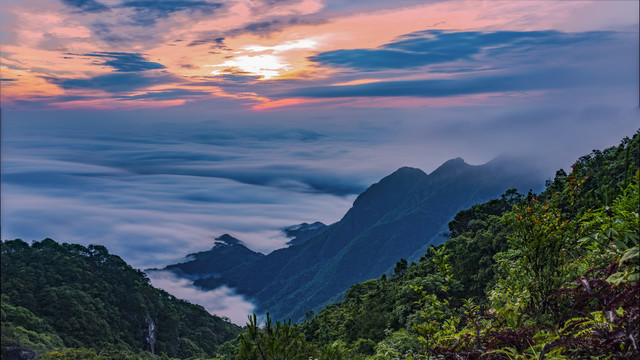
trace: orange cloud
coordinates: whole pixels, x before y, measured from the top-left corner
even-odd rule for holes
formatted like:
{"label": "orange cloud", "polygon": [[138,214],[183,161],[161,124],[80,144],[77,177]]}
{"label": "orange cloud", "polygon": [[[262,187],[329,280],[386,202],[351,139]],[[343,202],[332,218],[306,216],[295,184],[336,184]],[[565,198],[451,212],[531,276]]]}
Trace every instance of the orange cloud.
{"label": "orange cloud", "polygon": [[272,100],[267,100],[266,102],[252,106],[252,110],[263,110],[291,106],[306,103],[312,102],[312,100],[291,98],[291,99]]}

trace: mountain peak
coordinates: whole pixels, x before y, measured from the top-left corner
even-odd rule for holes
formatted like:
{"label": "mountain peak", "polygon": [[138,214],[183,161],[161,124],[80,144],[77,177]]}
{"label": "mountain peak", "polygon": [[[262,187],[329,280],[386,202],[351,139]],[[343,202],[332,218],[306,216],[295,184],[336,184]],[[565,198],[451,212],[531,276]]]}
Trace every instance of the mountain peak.
{"label": "mountain peak", "polygon": [[467,163],[460,157],[456,157],[445,162],[432,172],[430,175],[438,174],[439,175],[453,175],[462,170],[472,166]]}
{"label": "mountain peak", "polygon": [[404,177],[409,176],[422,176],[426,174],[420,169],[406,166],[405,166],[398,169],[386,177],[387,178],[402,176]]}
{"label": "mountain peak", "polygon": [[317,221],[315,223],[309,224],[305,222],[304,222],[300,224],[290,226],[283,229],[283,230],[288,237],[292,237],[296,236],[296,233],[299,232],[311,230],[315,230],[327,226],[321,222]]}
{"label": "mountain peak", "polygon": [[283,229],[283,231],[287,237],[291,238],[293,239],[285,243],[290,246],[295,245],[299,245],[305,242],[313,237],[318,235],[328,227],[323,223],[318,221],[311,224],[305,223],[300,224],[287,227]]}
{"label": "mountain peak", "polygon": [[210,250],[194,253],[187,255],[186,262],[170,265],[164,268],[164,270],[169,270],[181,276],[184,276],[192,280],[209,276],[214,276],[237,266],[251,262],[264,256],[263,254],[253,251],[246,247],[242,241],[228,234],[224,234],[215,239],[214,245]]}
{"label": "mountain peak", "polygon": [[422,180],[428,176],[420,169],[409,167],[402,167],[382,179],[379,182],[372,185],[364,192],[358,196],[353,205],[353,209],[368,204],[384,204],[385,207],[391,208],[399,205],[398,201],[402,201],[399,192],[407,192]]}
{"label": "mountain peak", "polygon": [[420,169],[416,168],[410,167],[405,166],[398,169],[389,175],[380,180],[377,184],[375,184],[370,188],[377,187],[383,187],[387,188],[390,186],[395,188],[400,187],[406,186],[410,184],[413,185],[421,179],[427,176],[425,172]]}
{"label": "mountain peak", "polygon": [[464,159],[460,157],[456,157],[456,158],[451,159],[443,163],[439,168],[461,167],[464,166],[471,166],[467,163],[466,163]]}
{"label": "mountain peak", "polygon": [[224,234],[219,237],[215,239],[214,246],[217,246],[218,244],[223,245],[244,245],[242,241],[228,234]]}

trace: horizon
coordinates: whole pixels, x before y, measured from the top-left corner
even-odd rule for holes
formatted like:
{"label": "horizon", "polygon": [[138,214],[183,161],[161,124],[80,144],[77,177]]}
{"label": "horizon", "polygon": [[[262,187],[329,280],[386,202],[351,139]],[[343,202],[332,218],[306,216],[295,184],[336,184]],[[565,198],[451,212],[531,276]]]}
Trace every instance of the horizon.
{"label": "horizon", "polygon": [[103,245],[136,268],[162,267],[182,260],[188,254],[208,249],[217,236],[227,233],[243,241],[250,249],[266,253],[287,245],[282,228],[306,222],[336,223],[347,211],[359,193],[403,165],[431,172],[445,161],[460,157],[470,164],[484,164],[499,156],[527,157],[526,163],[550,178],[561,168],[567,170],[581,156],[615,145],[639,129],[638,1],[541,2],[537,1],[359,1],[315,0],[213,1],[33,0],[6,0],[0,8],[2,137],[1,168],[1,239],[41,240],[48,237],[60,242]]}

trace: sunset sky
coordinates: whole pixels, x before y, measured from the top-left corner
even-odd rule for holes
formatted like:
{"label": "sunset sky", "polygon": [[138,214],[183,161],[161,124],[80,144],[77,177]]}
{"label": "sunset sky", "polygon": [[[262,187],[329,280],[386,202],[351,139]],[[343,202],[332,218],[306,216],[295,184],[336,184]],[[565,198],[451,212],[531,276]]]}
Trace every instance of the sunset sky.
{"label": "sunset sky", "polygon": [[2,136],[2,239],[40,240],[49,237],[61,242],[101,243],[137,268],[158,267],[179,261],[189,253],[211,248],[214,237],[230,232],[255,250],[266,253],[285,244],[282,227],[310,221],[336,222],[346,212],[357,194],[401,166],[414,166],[429,172],[448,159],[461,157],[471,164],[482,164],[501,154],[525,157],[548,177],[594,149],[615,145],[625,136],[631,136],[640,126],[638,106],[638,1],[406,1],[352,0],[3,0],[0,9]]}

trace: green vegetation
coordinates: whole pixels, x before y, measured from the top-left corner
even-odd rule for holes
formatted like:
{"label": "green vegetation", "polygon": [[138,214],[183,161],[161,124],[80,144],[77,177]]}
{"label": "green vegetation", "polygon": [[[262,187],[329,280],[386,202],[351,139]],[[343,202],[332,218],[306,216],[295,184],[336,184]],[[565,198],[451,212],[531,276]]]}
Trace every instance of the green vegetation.
{"label": "green vegetation", "polygon": [[[587,358],[624,359],[638,357],[640,318],[638,293],[639,267],[638,243],[640,228],[638,221],[640,151],[638,147],[640,132],[631,139],[625,138],[620,145],[580,158],[569,175],[560,170],[541,194],[522,195],[510,189],[501,197],[459,212],[449,224],[449,238],[443,245],[431,248],[419,262],[409,264],[403,259],[398,262],[392,275],[356,284],[347,290],[343,301],[330,305],[315,315],[311,311],[290,336],[310,343],[315,358],[331,358],[321,351],[331,346],[337,359],[425,359],[429,358],[474,359],[554,359]],[[272,359],[283,358],[269,354],[248,356],[247,343],[243,343],[243,352],[229,352],[227,358],[246,359]],[[279,347],[278,336],[271,335],[270,341]]]}
{"label": "green vegetation", "polygon": [[[416,263],[400,258],[392,273],[350,286],[341,302],[334,303],[315,314],[310,310],[301,324],[273,320],[268,314],[262,328],[254,314],[243,332],[200,308],[151,287],[145,276],[99,246],[62,245],[48,239],[29,245],[19,240],[2,243],[2,349],[19,346],[37,351],[42,359],[157,359],[148,349],[163,357],[237,359],[459,359],[626,359],[640,356],[639,267],[640,131],[632,139],[625,138],[620,145],[580,158],[569,175],[560,170],[542,193],[522,195],[511,189],[495,199],[459,212],[450,223],[448,241],[432,248]],[[155,345],[148,340],[151,320],[156,328]]]}
{"label": "green vegetation", "polygon": [[[90,358],[89,353],[105,359],[105,354],[115,348],[135,356],[142,351],[182,358],[214,354],[219,344],[236,337],[240,328],[218,317],[210,315],[201,307],[176,298],[164,291],[153,288],[143,273],[130,267],[119,257],[109,254],[105,247],[93,245],[86,247],[74,244],[59,244],[49,238],[30,245],[20,240],[2,242],[2,347],[24,347],[41,354],[53,351],[44,358]],[[76,350],[58,350],[66,347],[80,349]]]}

